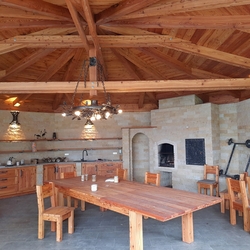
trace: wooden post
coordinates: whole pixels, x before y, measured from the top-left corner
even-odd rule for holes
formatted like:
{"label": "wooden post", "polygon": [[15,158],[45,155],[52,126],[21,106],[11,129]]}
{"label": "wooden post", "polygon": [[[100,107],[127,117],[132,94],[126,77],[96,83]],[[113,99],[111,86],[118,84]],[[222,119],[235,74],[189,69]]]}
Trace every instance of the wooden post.
{"label": "wooden post", "polygon": [[142,219],[142,215],[132,211],[129,211],[129,215],[130,233],[130,250],[143,250],[143,230]]}

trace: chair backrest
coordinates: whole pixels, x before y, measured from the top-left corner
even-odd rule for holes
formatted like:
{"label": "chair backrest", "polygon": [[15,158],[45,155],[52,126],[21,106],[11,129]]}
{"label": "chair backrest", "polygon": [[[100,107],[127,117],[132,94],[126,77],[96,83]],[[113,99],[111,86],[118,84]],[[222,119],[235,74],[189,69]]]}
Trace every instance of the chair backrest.
{"label": "chair backrest", "polygon": [[247,185],[247,182],[248,172],[243,172],[245,173],[240,174],[240,180],[244,180],[246,185]]}
{"label": "chair backrest", "polygon": [[44,199],[49,198],[50,198],[51,207],[55,207],[56,203],[55,200],[56,200],[54,188],[54,184],[52,183],[47,183],[42,186],[38,185],[36,187],[37,199],[38,205],[38,209],[39,213],[43,213],[45,209],[44,200]]}
{"label": "chair backrest", "polygon": [[248,190],[248,196],[250,199],[250,177],[247,176],[246,179],[246,183]]}
{"label": "chair backrest", "polygon": [[127,169],[117,168],[116,171],[116,175],[118,176],[119,180],[127,180]]}
{"label": "chair backrest", "polygon": [[145,172],[145,184],[154,184],[152,185],[160,186],[160,175],[159,173],[155,173]]}
{"label": "chair backrest", "polygon": [[217,165],[209,165],[205,164],[204,167],[204,174],[203,178],[205,179],[209,179],[212,174],[213,176],[213,178],[217,181],[215,182],[219,182],[219,166]]}
{"label": "chair backrest", "polygon": [[77,175],[76,171],[71,171],[73,172],[64,172],[60,173],[60,179],[64,179],[69,178],[77,177]]}

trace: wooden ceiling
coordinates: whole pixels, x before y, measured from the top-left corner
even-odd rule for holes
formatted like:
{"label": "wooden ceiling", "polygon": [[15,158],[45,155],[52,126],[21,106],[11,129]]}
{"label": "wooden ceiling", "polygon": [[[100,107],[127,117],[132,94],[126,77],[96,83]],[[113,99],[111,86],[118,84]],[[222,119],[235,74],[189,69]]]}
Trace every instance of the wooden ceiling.
{"label": "wooden ceiling", "polygon": [[[84,60],[92,56],[96,56],[103,66],[105,74],[105,87],[110,96],[113,105],[120,104],[124,111],[147,111],[158,108],[158,100],[169,98],[195,94],[202,99],[204,103],[208,102],[220,104],[236,102],[250,98],[250,0],[244,0],[239,1],[231,0],[130,0],[0,0],[0,109],[42,112],[60,112],[64,101],[71,102],[76,83],[80,80],[77,97],[82,92],[85,99],[89,99],[89,93],[96,89],[98,95],[90,98],[98,99],[99,103],[104,102],[104,96],[101,84],[97,87],[89,78],[85,88],[83,80],[79,78]],[[17,102],[21,102],[19,107],[12,106]]]}

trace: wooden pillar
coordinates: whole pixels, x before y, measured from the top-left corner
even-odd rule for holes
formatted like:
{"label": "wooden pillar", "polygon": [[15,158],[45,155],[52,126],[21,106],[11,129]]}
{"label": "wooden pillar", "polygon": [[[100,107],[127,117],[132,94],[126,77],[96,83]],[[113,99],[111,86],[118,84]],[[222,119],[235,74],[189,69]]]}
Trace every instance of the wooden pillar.
{"label": "wooden pillar", "polygon": [[[93,86],[91,86],[90,94],[90,98],[95,97],[93,96],[97,96],[97,90],[95,89],[97,81],[97,66],[90,66],[89,69],[89,79],[91,83],[91,85],[93,84]],[[92,47],[92,45],[89,51],[89,57],[95,57],[96,59],[96,53],[97,55],[95,47]]]}

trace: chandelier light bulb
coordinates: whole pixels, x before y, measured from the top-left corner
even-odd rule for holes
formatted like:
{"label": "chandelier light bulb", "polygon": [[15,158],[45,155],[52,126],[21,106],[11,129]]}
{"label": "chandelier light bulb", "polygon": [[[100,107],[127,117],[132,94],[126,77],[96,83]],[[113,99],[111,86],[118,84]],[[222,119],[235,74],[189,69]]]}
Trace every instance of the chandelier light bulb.
{"label": "chandelier light bulb", "polygon": [[96,117],[97,120],[100,120],[101,119],[101,115],[99,114],[97,114]]}
{"label": "chandelier light bulb", "polygon": [[65,117],[66,117],[66,113],[62,113],[62,116]]}
{"label": "chandelier light bulb", "polygon": [[105,117],[106,119],[109,118],[110,114],[111,113],[107,111],[105,114]]}
{"label": "chandelier light bulb", "polygon": [[92,121],[96,121],[94,120],[96,119],[94,115],[92,116],[91,116],[90,120]]}
{"label": "chandelier light bulb", "polygon": [[75,113],[73,113],[77,116],[80,116],[81,112],[80,114],[80,111],[75,111]]}
{"label": "chandelier light bulb", "polygon": [[119,109],[118,112],[120,114],[123,112],[122,109]]}

